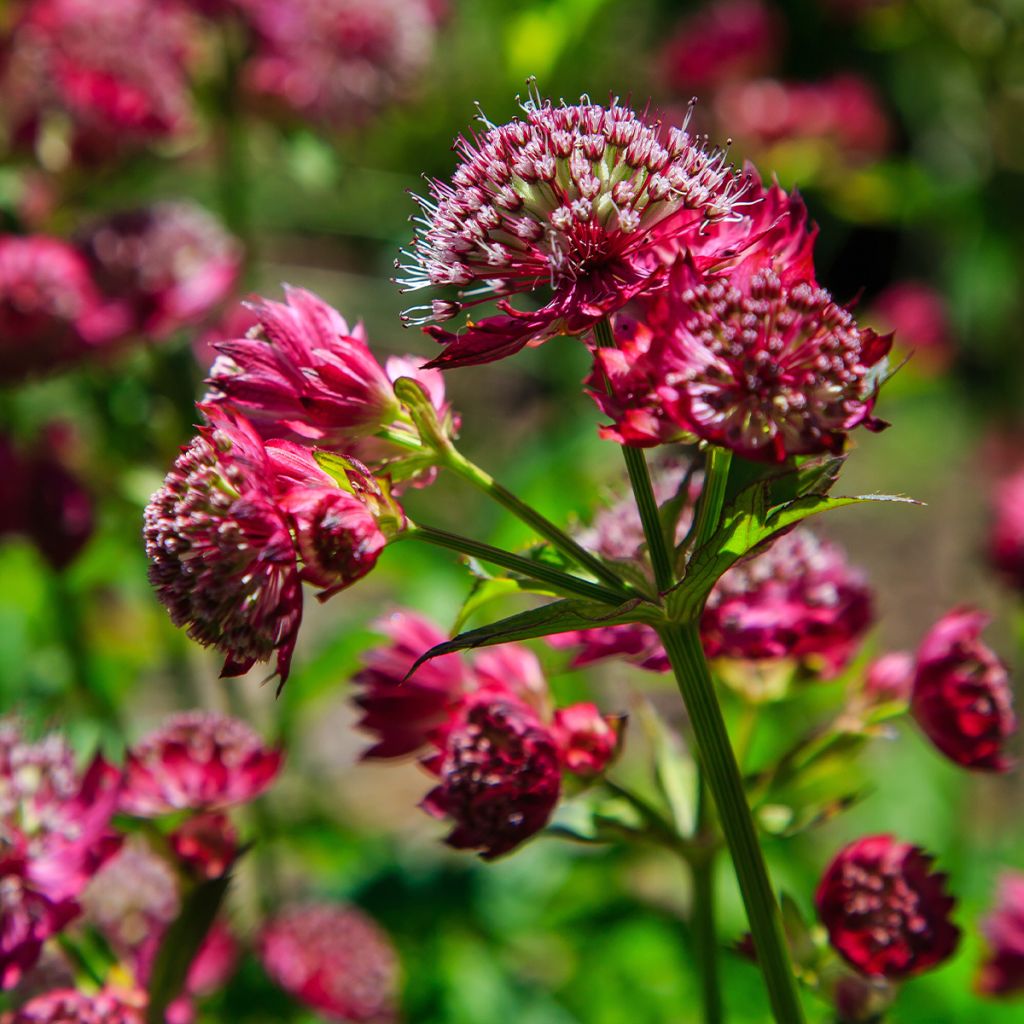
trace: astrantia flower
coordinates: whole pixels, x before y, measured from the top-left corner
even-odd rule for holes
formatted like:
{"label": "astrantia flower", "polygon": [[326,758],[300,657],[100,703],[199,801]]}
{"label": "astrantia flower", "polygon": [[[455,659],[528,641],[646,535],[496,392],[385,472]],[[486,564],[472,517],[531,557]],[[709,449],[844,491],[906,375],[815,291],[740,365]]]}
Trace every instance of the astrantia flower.
{"label": "astrantia flower", "polygon": [[2,1024],[144,1024],[145,1016],[146,997],[144,992],[108,989],[91,996],[71,989],[51,992],[33,999],[18,1010],[5,1015],[2,1019]]}
{"label": "astrantia flower", "polygon": [[1019,591],[1024,591],[1024,468],[999,482],[994,492],[994,520],[989,538],[989,558],[992,564],[1003,576],[1007,583]]}
{"label": "astrantia flower", "polygon": [[552,728],[563,766],[574,774],[586,777],[599,775],[606,769],[617,753],[621,737],[623,719],[603,716],[593,703],[578,703],[556,710]]}
{"label": "astrantia flower", "polygon": [[445,842],[458,849],[476,849],[484,859],[492,859],[513,849],[545,826],[559,799],[561,788],[560,760],[556,740],[531,709],[518,700],[482,694],[469,700],[447,733],[440,755],[433,763],[440,782],[424,799],[422,807],[435,817],[451,819],[454,826]]}
{"label": "astrantia flower", "polygon": [[236,283],[241,267],[241,246],[214,217],[197,205],[185,202],[161,202],[145,208],[118,213],[90,226],[79,239],[80,248],[87,258],[96,281],[105,293],[130,308],[135,332],[154,338],[162,338],[203,318],[228,297]]}
{"label": "astrantia flower", "polygon": [[863,837],[842,849],[825,872],[817,890],[816,905],[833,947],[855,968],[868,975],[897,979],[919,974],[948,958],[955,950],[961,933],[949,918],[955,902],[945,889],[946,875],[931,871],[932,858],[920,848],[886,835]]}
{"label": "astrantia flower", "polygon": [[977,988],[983,994],[993,996],[1007,996],[1024,991],[1024,873],[1008,871],[1001,875],[993,908],[982,922],[981,929],[988,946],[988,953],[981,966],[977,981]]}
{"label": "astrantia flower", "polygon": [[[891,339],[857,327],[851,314],[811,281],[795,280],[793,268],[773,269],[770,254],[758,251],[728,275],[702,276],[689,259],[678,260],[644,323],[650,334],[639,349],[596,356],[612,391],[608,399],[594,386],[595,399],[617,422],[605,435],[631,444],[650,445],[672,438],[672,429],[726,447],[750,459],[781,462],[789,456],[841,450],[848,431],[859,425],[879,430],[884,424],[870,416]],[[638,431],[632,424],[639,415],[654,426]]]}
{"label": "astrantia flower", "polygon": [[936,288],[920,281],[900,281],[888,287],[876,297],[871,308],[872,319],[883,329],[894,333],[896,343],[902,352],[911,352],[914,357],[911,365],[930,373],[940,372],[948,366],[953,356],[949,310],[944,296]]}
{"label": "astrantia flower", "polygon": [[145,536],[150,580],[176,625],[188,627],[189,635],[203,645],[213,645],[227,655],[223,674],[238,675],[277,653],[277,670],[283,680],[287,677],[301,619],[302,601],[297,552],[286,514],[275,502],[273,475],[263,442],[245,419],[224,408],[209,406],[203,408],[209,422],[177,459],[162,488],[153,497],[145,512]]}
{"label": "astrantia flower", "polygon": [[56,239],[39,236],[26,237],[0,236],[0,380],[8,382],[32,373],[49,372],[101,351],[103,347],[127,331],[129,322],[124,310],[104,302],[82,257],[70,246]]}
{"label": "astrantia flower", "polygon": [[354,907],[335,904],[310,904],[289,907],[273,916],[262,929],[259,940],[259,957],[266,971],[275,982],[305,1005],[333,1020],[355,1024],[391,1024],[397,1017],[398,960],[388,936],[367,916]]}
{"label": "astrantia flower", "polygon": [[[658,285],[665,266],[664,249],[682,249],[709,222],[739,215],[743,189],[720,151],[706,151],[685,125],[664,132],[660,124],[613,101],[607,108],[582,99],[579,104],[554,106],[535,93],[523,106],[523,117],[497,127],[483,118],[484,134],[456,141],[461,162],[449,182],[431,181],[429,198],[417,198],[424,214],[401,280],[405,290],[453,286],[460,289],[459,301],[440,299],[406,313],[409,324],[445,320],[478,303],[498,296],[501,314],[450,332],[435,325],[426,329],[448,348],[429,365],[448,367],[493,361],[559,334],[580,334],[642,292]],[[550,298],[540,310],[525,312],[512,308],[506,297],[550,288]]]}
{"label": "astrantia flower", "polygon": [[179,810],[207,811],[218,810],[255,799],[275,780],[282,766],[282,750],[269,748],[247,724],[238,719],[207,711],[189,711],[173,715],[160,727],[129,748],[125,765],[125,784],[121,797],[121,810],[142,817],[153,817]]}
{"label": "astrantia flower", "polygon": [[40,141],[50,123],[70,122],[70,145],[75,156],[94,161],[107,159],[126,148],[163,139],[186,130],[191,120],[191,105],[185,63],[190,34],[180,6],[165,0],[30,0],[9,41],[3,85],[5,116],[14,140],[29,144]]}
{"label": "astrantia flower", "polygon": [[913,654],[905,651],[898,651],[885,654],[873,661],[869,667],[865,677],[864,692],[869,701],[882,703],[894,701],[909,702],[912,693],[915,665]]}
{"label": "astrantia flower", "polygon": [[873,618],[871,593],[862,574],[847,563],[843,550],[800,527],[777,540],[766,552],[735,566],[723,575],[711,592],[701,619],[701,638],[707,656],[749,660],[789,658],[809,662],[826,676],[835,674],[844,667]]}
{"label": "astrantia flower", "polygon": [[238,833],[230,819],[224,813],[203,813],[190,817],[168,836],[168,841],[176,856],[196,877],[210,879],[222,877],[232,865],[239,854],[240,844]]}
{"label": "astrantia flower", "polygon": [[911,699],[911,712],[924,733],[939,750],[956,763],[970,769],[1001,772],[1012,767],[1005,748],[1017,725],[1012,706],[1012,694],[1006,667],[996,654],[981,640],[980,633],[990,619],[986,614],[971,608],[958,608],[941,618],[923,640],[916,654],[916,668]]}
{"label": "astrantia flower", "polygon": [[276,0],[242,0],[241,4],[256,36],[256,49],[244,67],[244,82],[253,96],[266,99],[298,115],[335,128],[348,128],[362,123],[387,104],[405,98],[431,57],[437,24],[429,0],[291,0],[285,5]]}

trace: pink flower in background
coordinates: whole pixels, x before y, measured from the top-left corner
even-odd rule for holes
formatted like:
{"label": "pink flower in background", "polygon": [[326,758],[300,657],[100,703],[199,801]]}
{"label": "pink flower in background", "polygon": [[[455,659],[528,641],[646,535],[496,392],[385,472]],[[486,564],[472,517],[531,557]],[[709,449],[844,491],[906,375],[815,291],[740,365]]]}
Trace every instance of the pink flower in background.
{"label": "pink flower in background", "polygon": [[389,938],[378,925],[355,907],[338,904],[293,905],[277,913],[263,926],[258,943],[259,957],[269,977],[303,1004],[333,1020],[353,1024],[390,1024],[397,1019],[398,960]]}
{"label": "pink flower in background", "polygon": [[953,359],[952,334],[947,304],[942,294],[925,282],[901,281],[888,287],[877,296],[871,308],[872,318],[883,331],[893,332],[898,348],[913,352],[915,364],[931,372],[940,372],[948,366]]}
{"label": "pink flower in background", "polygon": [[653,627],[640,623],[636,623],[560,633],[545,638],[550,645],[559,649],[578,648],[571,662],[572,668],[580,668],[611,658],[620,659],[653,672],[668,672],[670,668],[667,656]]}
{"label": "pink flower in background", "polygon": [[798,528],[778,539],[766,552],[736,565],[724,574],[712,590],[701,619],[701,638],[707,656],[747,660],[790,658],[809,662],[827,677],[835,675],[846,665],[873,619],[872,596],[862,573],[850,567],[840,547],[822,540],[806,529]]}
{"label": "pink flower in background", "polygon": [[886,654],[872,661],[867,672],[864,685],[864,693],[870,700],[880,703],[894,701],[909,702],[912,693],[915,667],[915,661],[911,652],[899,651]]}
{"label": "pink flower in background", "polygon": [[949,920],[955,901],[945,890],[946,875],[931,871],[932,858],[920,848],[885,835],[864,837],[843,848],[826,870],[816,893],[816,907],[834,948],[855,968],[867,975],[898,979],[921,973],[950,957],[959,943],[960,930]]}
{"label": "pink flower in background", "polygon": [[916,655],[916,668],[911,699],[911,713],[924,733],[937,749],[957,764],[973,770],[1003,772],[1012,766],[1005,748],[1017,725],[1012,706],[1012,694],[1006,666],[980,638],[981,631],[989,621],[989,616],[975,609],[962,607],[950,612],[937,622],[921,643]]}
{"label": "pink flower in background", "polygon": [[989,536],[988,549],[990,562],[1010,586],[1019,591],[1024,591],[1024,467],[997,482],[993,495],[994,519]]}
{"label": "pink flower in background", "polygon": [[[229,303],[222,316],[196,337],[191,344],[198,365],[211,372],[218,354],[216,348],[219,343],[245,338],[255,329],[259,327],[259,319],[251,307],[260,301],[259,296],[253,295],[249,301]],[[216,400],[211,396],[207,395],[208,400]]]}
{"label": "pink flower in background", "polygon": [[108,988],[94,995],[87,995],[72,989],[54,991],[35,998],[19,1009],[4,1015],[0,1020],[5,1024],[145,1024],[145,1008],[147,1000],[144,992]]}
{"label": "pink flower in background", "polygon": [[28,146],[38,143],[50,125],[69,121],[69,144],[74,157],[92,162],[107,160],[126,149],[159,141],[189,130],[193,119],[186,65],[191,33],[181,6],[164,0],[29,0],[15,25],[3,69],[4,118],[14,139]]}
{"label": "pink flower in background", "polygon": [[577,703],[555,711],[552,730],[558,746],[563,767],[574,774],[584,777],[592,777],[604,772],[616,755],[620,744],[623,719],[602,715],[596,705],[589,703]]}
{"label": "pink flower in background", "polygon": [[203,813],[190,817],[167,838],[172,849],[181,862],[185,865],[199,878],[213,879],[222,877],[235,862],[241,845],[237,831],[228,817],[222,813]]}
{"label": "pink flower in background", "polygon": [[116,213],[88,226],[77,241],[99,286],[109,297],[130,309],[134,332],[159,340],[206,317],[231,294],[239,278],[242,259],[241,246],[214,217],[198,205],[180,201],[157,203],[148,207]]}
{"label": "pink flower in background", "polygon": [[253,97],[332,128],[343,129],[362,124],[386,105],[407,98],[432,57],[437,23],[431,0],[291,0],[287,5],[275,0],[238,0],[256,36],[255,51],[244,66],[245,83]]}
{"label": "pink flower in background", "polygon": [[438,756],[431,764],[438,776],[438,784],[425,798],[421,806],[434,817],[452,820],[453,827],[445,841],[455,849],[475,849],[487,861],[512,850],[546,825],[561,795],[561,771],[559,753],[554,736],[530,708],[514,699],[492,696],[484,692],[469,700],[449,728]]}
{"label": "pink flower in background", "polygon": [[173,715],[160,727],[129,748],[125,765],[125,783],[120,802],[121,811],[141,817],[154,817],[180,810],[206,811],[219,810],[253,800],[267,789],[279,774],[283,760],[282,750],[267,747],[256,733],[241,720],[207,711],[189,711]]}
{"label": "pink flower in background", "polygon": [[981,930],[989,949],[977,976],[977,990],[987,996],[1010,996],[1024,991],[1024,872],[1006,871],[1000,876],[994,905],[981,924]]}
{"label": "pink flower in background", "polygon": [[20,237],[0,235],[0,379],[5,383],[17,381],[26,376],[51,372],[96,354],[126,333],[131,326],[125,310],[112,305],[101,296],[83,258],[70,246],[59,240],[40,236]]}
{"label": "pink flower in background", "polygon": [[742,79],[771,70],[777,62],[785,28],[784,21],[772,6],[759,0],[714,0],[680,22],[662,57],[668,84],[678,91],[711,88],[731,79]]}
{"label": "pink flower in background", "polygon": [[[607,107],[588,103],[555,106],[534,94],[522,106],[523,116],[498,127],[484,120],[484,133],[456,141],[461,161],[449,183],[432,180],[428,198],[417,198],[424,215],[399,282],[405,291],[452,286],[461,289],[458,301],[438,299],[405,315],[409,324],[445,320],[478,303],[498,296],[500,313],[450,333],[435,324],[426,330],[447,348],[430,365],[444,368],[490,362],[562,333],[578,334],[660,283],[665,266],[663,247],[678,248],[697,238],[704,223],[738,216],[744,188],[719,151],[707,151],[684,127],[663,131],[661,125],[614,101]],[[542,309],[526,313],[512,308],[507,297],[550,287],[552,293]]]}

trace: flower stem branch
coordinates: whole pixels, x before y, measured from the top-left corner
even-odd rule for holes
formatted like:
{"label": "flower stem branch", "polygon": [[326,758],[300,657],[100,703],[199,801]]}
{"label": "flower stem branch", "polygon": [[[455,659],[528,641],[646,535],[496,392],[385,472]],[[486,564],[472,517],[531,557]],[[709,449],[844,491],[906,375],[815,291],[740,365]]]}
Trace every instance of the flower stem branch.
{"label": "flower stem branch", "polygon": [[[655,583],[660,593],[668,590],[674,582],[672,564],[666,544],[648,467],[643,450],[624,444],[622,450],[631,486],[637,505],[655,577]],[[605,317],[594,326],[594,339],[598,347],[615,348],[614,336],[609,320]]]}
{"label": "flower stem branch", "polygon": [[394,539],[417,539],[450,550],[491,563],[560,591],[611,605],[618,605],[629,599],[628,595],[571,575],[538,561],[532,560],[478,541],[431,527],[417,524],[398,534]]}
{"label": "flower stem branch", "polygon": [[699,759],[730,851],[754,940],[760,968],[765,980],[776,1024],[803,1024],[804,1017],[783,933],[780,911],[773,892],[738,768],[705,659],[697,626],[691,623],[666,623],[658,630],[674,672],[688,712],[696,740]]}
{"label": "flower stem branch", "polygon": [[732,456],[732,451],[713,445],[708,452],[705,480],[698,504],[693,531],[693,551],[697,551],[708,541],[718,528],[725,496]]}

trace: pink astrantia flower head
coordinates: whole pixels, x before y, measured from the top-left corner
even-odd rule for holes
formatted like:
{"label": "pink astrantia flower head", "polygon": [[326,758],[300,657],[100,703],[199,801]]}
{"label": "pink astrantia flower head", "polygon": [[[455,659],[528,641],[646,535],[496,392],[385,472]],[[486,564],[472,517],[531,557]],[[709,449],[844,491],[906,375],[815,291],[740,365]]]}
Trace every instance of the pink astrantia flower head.
{"label": "pink astrantia flower head", "polygon": [[708,657],[753,660],[789,658],[808,662],[827,676],[834,675],[846,665],[873,618],[871,593],[862,574],[848,564],[842,549],[799,527],[775,542],[767,551],[730,569],[714,586],[701,619],[701,639]]}
{"label": "pink astrantia flower head", "polygon": [[623,719],[602,715],[596,705],[589,703],[578,703],[556,710],[552,728],[563,767],[573,774],[585,777],[591,777],[601,774],[616,756],[621,742]]}
{"label": "pink astrantia flower head", "polygon": [[572,668],[579,668],[609,659],[622,660],[650,671],[662,673],[669,671],[670,665],[659,637],[653,627],[642,623],[628,624],[565,632],[547,637],[547,642],[557,648],[578,648],[571,662]]}
{"label": "pink astrantia flower head", "polygon": [[292,0],[287,5],[274,0],[244,0],[243,6],[257,38],[255,51],[244,67],[244,81],[251,95],[299,116],[339,130],[359,125],[390,103],[406,98],[430,59],[436,34],[436,20],[430,0]]}
{"label": "pink astrantia flower head", "polygon": [[211,712],[189,711],[174,715],[163,725],[129,748],[125,766],[125,785],[121,795],[121,810],[142,817],[154,817],[180,810],[204,811],[217,810],[250,801],[265,791],[278,775],[284,758],[281,750],[269,748],[247,724],[237,719]]}
{"label": "pink astrantia flower head", "polygon": [[272,490],[273,474],[262,440],[244,418],[223,407],[201,407],[210,422],[181,454],[145,512],[145,536],[150,580],[176,625],[188,627],[189,635],[201,644],[214,646],[226,654],[224,675],[238,675],[277,653],[277,672],[286,680],[301,618],[302,601],[297,552],[286,513],[277,504]]}
{"label": "pink astrantia flower head", "polygon": [[484,692],[469,700],[448,730],[441,753],[431,764],[440,780],[423,801],[422,807],[433,816],[452,820],[453,828],[445,841],[455,849],[475,849],[487,861],[512,850],[545,826],[558,802],[561,790],[560,758],[554,736],[529,707],[514,698],[494,696]]}
{"label": "pink astrantia flower head", "polygon": [[989,561],[1000,572],[1007,583],[1019,591],[1024,591],[1024,467],[998,483],[994,495],[994,519],[989,538]]}
{"label": "pink astrantia flower head", "polygon": [[[654,444],[686,434],[725,447],[753,460],[781,462],[792,455],[842,451],[847,432],[860,424],[876,430],[885,425],[871,416],[891,339],[857,327],[850,313],[811,281],[793,279],[792,267],[775,270],[768,254],[757,251],[727,275],[702,276],[687,257],[676,262],[648,326],[653,335],[623,358],[598,354],[613,396],[605,401],[595,386],[598,403],[617,421],[605,435],[634,444]],[[631,425],[638,416],[655,426],[644,433]]]}
{"label": "pink astrantia flower head", "polygon": [[71,989],[50,992],[33,999],[19,1009],[3,1016],[1,1024],[145,1024],[146,996],[144,992],[107,989],[91,996]]}
{"label": "pink astrantia flower head", "polygon": [[954,953],[961,933],[949,918],[955,902],[945,889],[946,875],[931,871],[932,858],[920,848],[897,840],[886,834],[861,838],[842,849],[825,872],[817,890],[816,905],[833,947],[856,969],[867,975],[898,979],[918,974],[940,963]]}
{"label": "pink astrantia flower head", "polygon": [[240,842],[237,830],[225,813],[203,813],[190,817],[168,836],[169,844],[180,861],[198,878],[211,879],[222,877],[234,863],[240,851]]}
{"label": "pink astrantia flower head", "polygon": [[68,123],[70,151],[79,159],[99,162],[127,149],[180,134],[191,124],[191,104],[185,61],[191,37],[183,8],[166,0],[33,0],[15,27],[8,49],[3,80],[6,121],[14,141],[34,145],[54,125]]}
{"label": "pink astrantia flower head", "polygon": [[889,652],[874,660],[869,666],[864,683],[864,693],[870,702],[882,703],[896,701],[909,703],[913,686],[915,663],[913,655],[906,651]]}
{"label": "pink astrantia flower head", "polygon": [[306,1006],[335,1020],[363,1024],[392,1024],[397,1016],[398,960],[389,938],[373,921],[355,907],[333,904],[309,904],[288,907],[276,914],[265,924],[259,938],[258,953],[265,970],[276,983]]}
{"label": "pink astrantia flower head", "polygon": [[21,237],[0,235],[0,382],[16,381],[27,375],[54,371],[98,352],[129,330],[129,321],[123,309],[103,300],[82,256],[70,246],[60,240],[39,236]]}
{"label": "pink astrantia flower head", "polygon": [[[559,334],[582,333],[638,294],[658,284],[664,267],[662,246],[684,246],[707,222],[738,216],[744,190],[720,151],[707,151],[684,125],[666,132],[661,125],[615,101],[604,107],[582,98],[579,104],[553,106],[533,89],[520,118],[495,126],[481,116],[484,132],[456,142],[461,161],[450,182],[431,181],[428,198],[417,197],[424,215],[399,281],[406,291],[440,287],[459,288],[458,301],[441,298],[405,313],[407,324],[447,320],[466,308],[496,296],[501,313],[450,333],[435,324],[427,331],[448,347],[431,365],[448,367],[493,361]],[[512,308],[507,297],[550,287],[550,298],[539,311],[526,313]]]}
{"label": "pink astrantia flower head", "polygon": [[916,654],[916,668],[911,699],[911,713],[930,741],[952,761],[969,769],[1002,772],[1012,767],[1005,748],[1017,725],[1012,706],[1012,693],[1006,667],[999,658],[979,637],[990,617],[975,609],[963,607],[954,610],[940,619],[923,640]]}
{"label": "pink astrantia flower head", "polygon": [[352,679],[359,692],[352,700],[363,713],[357,726],[374,737],[375,743],[363,754],[363,758],[388,758],[408,755],[437,740],[474,682],[468,667],[457,654],[444,655],[427,661],[410,677],[406,678],[416,659],[448,637],[424,618],[411,612],[397,611],[376,625],[390,639],[388,644],[373,648],[364,655],[364,666]]}
{"label": "pink astrantia flower head", "polygon": [[89,226],[78,241],[96,280],[105,293],[130,308],[135,332],[154,338],[164,338],[180,328],[200,321],[229,296],[237,281],[241,266],[241,246],[210,213],[195,204],[184,202],[162,202],[144,208],[117,213]]}
{"label": "pink astrantia flower head", "polygon": [[981,929],[988,947],[987,954],[980,968],[976,983],[978,991],[987,996],[1009,996],[1024,992],[1024,872],[1005,871],[1000,877],[994,906],[982,922]]}

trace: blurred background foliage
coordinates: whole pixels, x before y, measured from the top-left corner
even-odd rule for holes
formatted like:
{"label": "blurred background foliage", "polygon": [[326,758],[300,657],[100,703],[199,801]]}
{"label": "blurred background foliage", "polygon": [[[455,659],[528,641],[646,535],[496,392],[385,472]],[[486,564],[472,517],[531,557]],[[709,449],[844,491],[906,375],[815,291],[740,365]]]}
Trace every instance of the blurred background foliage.
{"label": "blurred background foliage", "polygon": [[[736,83],[689,90],[674,80],[664,44],[701,5],[660,0],[465,0],[451,5],[430,64],[408,99],[346,133],[218,111],[216,44],[196,89],[204,116],[186,142],[102,170],[53,172],[12,154],[0,169],[0,219],[15,230],[39,187],[58,197],[40,221],[51,234],[70,235],[89,215],[159,199],[189,197],[218,213],[249,246],[244,292],[278,296],[280,281],[308,287],[366,326],[377,351],[429,353],[431,341],[398,325],[404,301],[389,280],[422,174],[446,176],[454,165],[450,144],[480,106],[493,121],[508,119],[529,74],[553,97],[621,95],[678,117],[696,90],[698,125],[789,187],[798,186],[820,228],[819,279],[871,322],[879,296],[899,281],[923,282],[938,296],[947,323],[936,352],[922,350],[887,387],[879,405],[892,430],[860,440],[845,472],[843,490],[911,493],[927,507],[882,506],[846,512],[823,526],[871,575],[880,614],[874,650],[915,645],[929,624],[955,603],[975,602],[996,614],[995,645],[1018,667],[1021,627],[1016,600],[987,571],[982,556],[993,479],[1023,459],[1024,325],[1024,8],[1018,0],[795,0],[776,3],[778,54],[757,73],[779,88],[754,98],[726,94]],[[95,530],[86,548],[64,572],[55,572],[28,542],[10,537],[0,544],[0,703],[34,723],[60,725],[84,748],[97,740],[114,753],[173,708],[202,705],[240,713],[286,743],[290,759],[283,781],[254,809],[248,830],[258,845],[241,870],[232,910],[243,927],[284,896],[317,893],[348,898],[369,910],[396,939],[404,964],[404,1008],[409,1021],[481,1024],[513,1019],[525,1024],[685,1024],[698,1019],[697,983],[685,917],[689,899],[682,868],[660,850],[578,847],[544,838],[507,860],[487,867],[438,845],[441,827],[413,809],[426,785],[413,766],[362,766],[345,684],[373,636],[371,621],[392,605],[410,605],[450,625],[468,586],[465,573],[441,554],[400,544],[356,591],[308,611],[293,674],[280,700],[259,676],[220,682],[217,661],[174,630],[149,590],[140,536],[142,507],[190,430],[205,368],[192,330],[80,369],[9,389],[0,396],[3,427],[27,439],[55,416],[75,424],[73,463],[95,501]],[[1021,778],[975,778],[948,766],[909,730],[894,743],[875,745],[864,775],[867,798],[849,814],[804,838],[768,848],[775,878],[809,912],[814,882],[840,842],[859,834],[892,830],[937,852],[957,894],[968,940],[950,964],[908,986],[890,1020],[934,1024],[1020,1021],[1021,1005],[985,1003],[971,993],[979,942],[973,923],[990,901],[999,867],[1024,868]],[[621,482],[618,454],[596,435],[597,414],[579,387],[587,369],[583,347],[555,342],[503,363],[449,375],[467,453],[555,520],[582,518]],[[773,138],[758,137],[758,116],[796,83],[814,84],[852,75],[876,108]],[[408,500],[412,514],[505,546],[528,540],[521,528],[451,479]],[[229,987],[204,1007],[204,1020],[249,1022],[309,1020],[248,961]],[[681,711],[668,681],[619,664],[592,675],[611,709],[639,688],[677,722]],[[724,954],[726,1004],[737,1023],[766,1021],[757,972],[738,957]],[[738,939],[745,925],[731,877],[721,871],[722,943]],[[538,648],[559,695],[587,692],[562,653]],[[765,717],[758,742],[770,744],[800,710],[787,704]],[[838,130],[866,117],[869,134],[852,143]]]}

